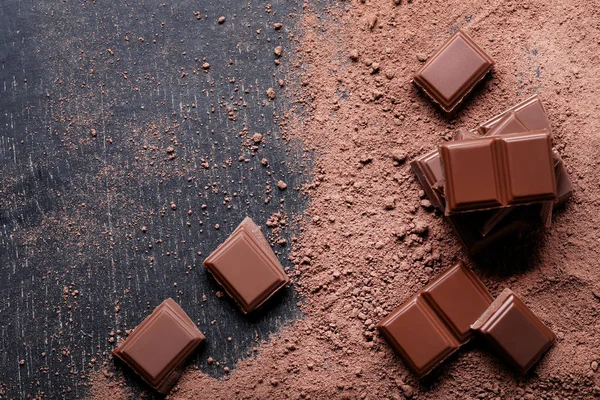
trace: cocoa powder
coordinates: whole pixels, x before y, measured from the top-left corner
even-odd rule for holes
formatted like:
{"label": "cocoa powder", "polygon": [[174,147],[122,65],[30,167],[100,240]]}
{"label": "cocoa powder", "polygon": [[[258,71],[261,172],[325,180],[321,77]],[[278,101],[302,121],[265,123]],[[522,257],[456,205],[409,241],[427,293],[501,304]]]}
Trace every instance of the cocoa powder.
{"label": "cocoa powder", "polygon": [[[301,139],[305,148],[316,153],[313,182],[305,188],[312,200],[292,256],[297,289],[304,295],[303,318],[260,345],[257,356],[239,362],[224,379],[216,380],[191,367],[168,398],[189,399],[369,398],[467,399],[472,398],[589,398],[599,394],[597,366],[600,358],[599,312],[597,255],[599,251],[598,149],[600,145],[598,58],[600,39],[597,23],[600,10],[595,2],[498,1],[482,2],[458,0],[430,1],[355,0],[335,3],[323,10],[306,2],[300,26],[295,27],[298,44],[289,76],[298,76],[297,85],[287,84],[287,95],[308,104],[307,110],[289,109],[284,117],[288,137]],[[575,187],[574,198],[554,215],[552,228],[513,239],[504,246],[470,259],[440,214],[435,213],[405,162],[449,138],[458,127],[471,127],[534,93],[540,93],[550,115],[555,146],[565,161]],[[464,258],[495,295],[508,286],[559,336],[556,344],[528,376],[518,377],[479,341],[468,345],[419,382],[376,332],[375,324],[457,258]],[[469,97],[454,117],[448,118],[411,84],[411,76],[435,49],[459,26],[465,29],[497,62],[494,72]],[[112,388],[100,377],[93,382],[94,398],[106,398]]]}

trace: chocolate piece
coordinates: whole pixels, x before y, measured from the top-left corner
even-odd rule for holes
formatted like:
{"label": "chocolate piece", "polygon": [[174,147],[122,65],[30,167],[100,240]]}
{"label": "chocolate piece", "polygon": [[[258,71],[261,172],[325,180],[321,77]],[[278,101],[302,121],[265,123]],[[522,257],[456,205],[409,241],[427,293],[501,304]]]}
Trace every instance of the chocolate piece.
{"label": "chocolate piece", "polygon": [[216,249],[204,262],[206,268],[225,289],[228,294],[238,303],[245,314],[259,307],[290,281],[259,227],[247,216],[227,240]]}
{"label": "chocolate piece", "polygon": [[482,135],[486,134],[495,125],[509,112],[514,112],[519,119],[527,128],[527,130],[539,130],[546,129],[551,133],[551,127],[544,107],[538,94],[531,97],[501,113],[493,117],[479,126],[478,130]]}
{"label": "chocolate piece", "polygon": [[556,199],[556,181],[551,153],[551,140],[548,131],[530,132],[477,139],[440,145],[440,156],[444,178],[444,191],[446,203],[446,216],[454,213],[526,204]]}
{"label": "chocolate piece", "polygon": [[523,374],[529,370],[553,344],[556,338],[555,334],[541,322],[525,304],[509,289],[505,289],[479,319],[471,327],[482,334],[489,343],[518,371]]}
{"label": "chocolate piece", "polygon": [[440,193],[435,191],[432,187],[436,182],[440,182],[443,178],[442,173],[438,150],[436,149],[416,158],[410,162],[411,169],[412,169],[424,190],[432,205],[442,211],[444,210],[444,204]]}
{"label": "chocolate piece", "polygon": [[[477,129],[480,134],[491,135],[496,133],[489,132],[510,112],[514,112],[515,117],[519,120],[522,125],[526,126],[529,131],[533,130],[546,129],[551,133],[551,128],[544,105],[537,94],[514,106],[480,125]],[[556,170],[558,194],[558,198],[562,200],[556,200],[555,205],[563,204],[569,198],[572,193],[572,184],[562,161]],[[561,160],[557,152],[553,152],[555,161]],[[513,132],[504,132],[508,134]],[[547,221],[551,216],[546,218]]]}
{"label": "chocolate piece", "polygon": [[487,132],[485,136],[496,136],[506,134],[517,133],[529,131],[532,129],[528,129],[516,115],[513,111],[507,113]]}
{"label": "chocolate piece", "polygon": [[[530,131],[530,130],[518,117],[514,111],[509,111],[504,114],[490,129],[485,136],[494,136],[515,133]],[[551,224],[552,216],[552,212],[554,201],[549,201],[544,203],[545,205],[539,208],[540,213],[539,218],[542,223],[545,227],[549,227]],[[560,158],[561,157],[557,153],[553,151],[553,159]],[[530,114],[535,112],[538,108],[530,110]],[[534,104],[540,104],[542,103],[536,102]],[[525,113],[525,117],[529,114]]]}
{"label": "chocolate piece", "polygon": [[392,312],[378,324],[378,329],[387,341],[419,378],[425,376],[437,365],[457,350],[473,336],[470,326],[492,302],[492,298],[483,284],[472,271],[460,260],[440,275],[404,304]]}
{"label": "chocolate piece", "polygon": [[459,29],[445,42],[442,46],[415,74],[413,80],[424,92],[446,112],[451,112],[486,74],[493,68],[494,62],[465,32]]}
{"label": "chocolate piece", "polygon": [[470,268],[466,267],[462,261],[458,261],[440,275],[432,282],[422,289],[422,295],[451,330],[460,343],[464,343],[472,337],[472,331],[470,326],[492,302],[493,300],[486,287]]}
{"label": "chocolate piece", "polygon": [[470,131],[464,128],[460,128],[455,131],[455,132],[453,136],[453,140],[455,141],[468,140],[476,139],[482,137],[475,131]]}
{"label": "chocolate piece", "polygon": [[112,353],[130,367],[152,387],[161,393],[166,394],[177,381],[181,375],[186,360],[205,338],[180,306],[173,299],[167,299],[156,308],[133,332],[127,339],[120,343]]}

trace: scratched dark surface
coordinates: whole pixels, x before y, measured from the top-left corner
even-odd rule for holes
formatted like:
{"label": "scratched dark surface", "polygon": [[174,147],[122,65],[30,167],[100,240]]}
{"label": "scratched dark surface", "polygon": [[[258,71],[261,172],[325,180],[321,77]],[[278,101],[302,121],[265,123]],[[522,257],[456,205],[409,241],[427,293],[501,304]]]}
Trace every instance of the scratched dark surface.
{"label": "scratched dark surface", "polygon": [[[177,300],[207,336],[206,344],[190,362],[215,378],[223,374],[224,365],[234,369],[236,360],[250,356],[257,343],[301,315],[297,303],[301,300],[291,287],[255,315],[244,316],[229,298],[217,298],[218,286],[203,268],[201,262],[248,214],[270,234],[265,222],[276,211],[288,217],[281,234],[289,244],[274,246],[285,267],[292,237],[298,232],[292,217],[300,215],[308,202],[297,189],[310,178],[310,157],[299,144],[282,141],[277,119],[286,105],[277,81],[285,77],[285,66],[275,66],[273,48],[281,44],[286,52],[294,44],[289,35],[301,3],[281,0],[263,1],[42,1],[0,0],[0,394],[0,398],[83,398],[88,392],[86,377],[106,360],[110,370],[123,373],[134,398],[148,389],[136,376],[107,357],[126,329],[134,328],[160,302],[169,296]],[[273,86],[279,95],[270,103],[264,93]],[[258,146],[250,139],[256,131],[264,136]],[[287,190],[276,189],[277,180],[287,182]],[[280,31],[272,29],[275,22],[284,23]],[[221,15],[227,17],[223,25],[216,21]],[[201,67],[204,62],[211,63],[207,72]],[[219,362],[208,365],[208,356]],[[115,343],[108,342],[114,332]]]}

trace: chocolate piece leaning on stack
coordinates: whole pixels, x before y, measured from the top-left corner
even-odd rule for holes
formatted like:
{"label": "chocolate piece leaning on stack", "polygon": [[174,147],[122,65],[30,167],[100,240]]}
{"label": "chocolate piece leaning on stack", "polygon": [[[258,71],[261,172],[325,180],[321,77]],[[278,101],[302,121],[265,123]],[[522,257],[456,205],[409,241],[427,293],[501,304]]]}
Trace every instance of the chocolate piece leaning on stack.
{"label": "chocolate piece leaning on stack", "polygon": [[525,374],[542,356],[552,345],[555,341],[556,335],[540,321],[526,305],[509,289],[505,289],[473,325],[472,329],[478,332],[489,342],[493,349],[509,362],[520,374]]}
{"label": "chocolate piece leaning on stack", "polygon": [[425,376],[434,368],[472,338],[473,333],[469,326],[476,321],[492,302],[492,298],[484,285],[477,277],[462,261],[458,261],[401,306],[392,312],[378,324],[378,330],[390,345],[419,378]]}
{"label": "chocolate piece leaning on stack", "polygon": [[228,294],[238,303],[244,313],[251,312],[259,307],[290,281],[280,263],[260,229],[250,218],[246,217],[226,241],[219,246],[204,262],[204,266],[225,289]]}
{"label": "chocolate piece leaning on stack", "polygon": [[120,343],[112,353],[130,367],[150,385],[159,392],[165,394],[174,386],[180,377],[186,360],[205,338],[180,306],[173,299],[167,299],[156,308],[133,332],[127,339]]}
{"label": "chocolate piece leaning on stack", "polygon": [[473,39],[459,28],[415,74],[412,81],[418,86],[436,103],[446,112],[452,112],[493,67],[495,62],[473,41]]}

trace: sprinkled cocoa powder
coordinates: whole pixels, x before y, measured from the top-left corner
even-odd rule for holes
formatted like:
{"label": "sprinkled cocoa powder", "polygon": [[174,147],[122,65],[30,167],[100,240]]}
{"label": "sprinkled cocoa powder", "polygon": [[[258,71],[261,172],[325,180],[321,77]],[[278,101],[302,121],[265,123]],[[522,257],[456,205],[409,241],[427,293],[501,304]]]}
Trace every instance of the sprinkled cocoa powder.
{"label": "sprinkled cocoa powder", "polygon": [[[301,138],[306,149],[316,152],[313,182],[304,188],[312,201],[291,257],[296,289],[302,293],[304,317],[259,346],[257,356],[239,362],[223,379],[213,379],[192,366],[168,398],[193,399],[369,398],[467,399],[472,398],[589,398],[600,393],[597,370],[599,354],[597,263],[600,239],[598,149],[600,145],[598,58],[600,35],[597,25],[600,10],[594,2],[496,1],[354,1],[335,3],[324,11],[305,3],[301,25],[295,28],[298,44],[289,76],[299,76],[298,85],[286,84],[290,100],[307,104],[306,109],[290,109],[283,119],[290,138]],[[475,258],[469,258],[440,214],[434,212],[405,162],[450,138],[457,127],[471,127],[534,93],[540,93],[549,113],[554,133],[554,145],[563,157],[576,189],[573,199],[554,215],[551,229],[521,236]],[[495,295],[508,286],[559,336],[556,344],[527,377],[516,377],[505,364],[475,340],[419,382],[376,332],[375,324],[457,258],[464,258]],[[498,62],[494,71],[468,98],[453,119],[449,119],[410,83],[411,75],[444,40],[461,26]],[[100,375],[93,380],[93,399],[117,398],[118,392]]]}

